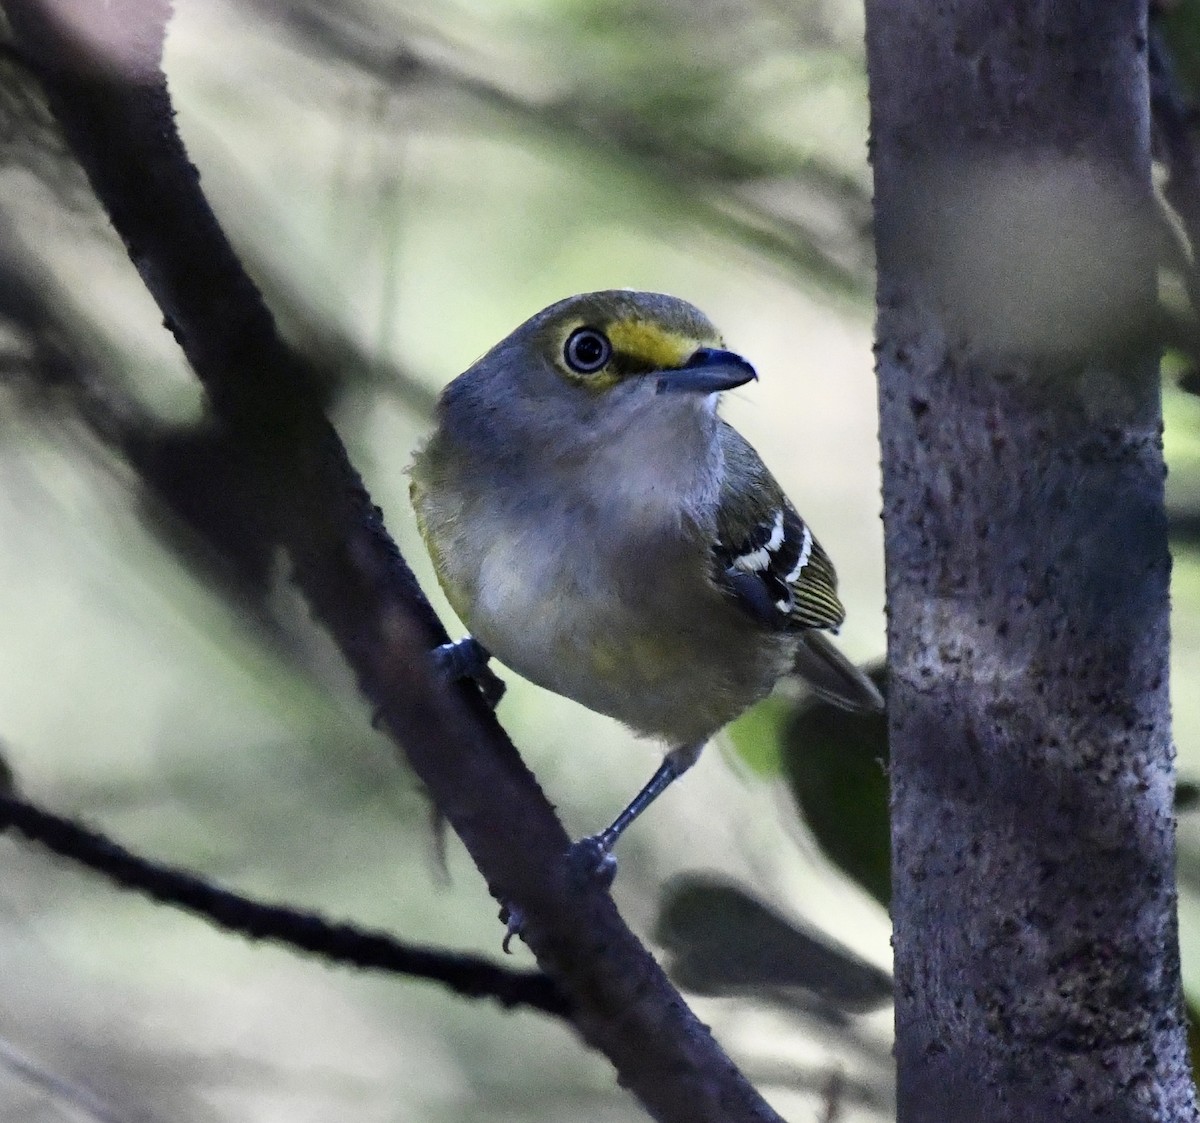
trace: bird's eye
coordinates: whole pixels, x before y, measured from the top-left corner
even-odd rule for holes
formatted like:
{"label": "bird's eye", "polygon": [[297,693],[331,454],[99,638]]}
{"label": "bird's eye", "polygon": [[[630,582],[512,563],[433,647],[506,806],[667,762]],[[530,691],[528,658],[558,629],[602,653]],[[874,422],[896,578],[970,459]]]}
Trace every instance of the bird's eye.
{"label": "bird's eye", "polygon": [[587,374],[594,373],[606,365],[612,354],[612,346],[608,338],[598,330],[582,326],[569,336],[564,347],[564,358],[567,365],[575,372]]}

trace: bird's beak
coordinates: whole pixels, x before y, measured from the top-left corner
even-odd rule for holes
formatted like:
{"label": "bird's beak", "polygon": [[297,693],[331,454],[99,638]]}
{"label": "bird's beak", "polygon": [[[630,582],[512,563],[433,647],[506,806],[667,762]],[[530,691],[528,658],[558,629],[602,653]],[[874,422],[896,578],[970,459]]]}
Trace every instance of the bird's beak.
{"label": "bird's beak", "polygon": [[756,372],[752,365],[736,353],[714,348],[701,348],[694,352],[682,367],[660,372],[656,387],[656,393],[680,391],[705,395],[727,390],[744,384],[757,378]]}

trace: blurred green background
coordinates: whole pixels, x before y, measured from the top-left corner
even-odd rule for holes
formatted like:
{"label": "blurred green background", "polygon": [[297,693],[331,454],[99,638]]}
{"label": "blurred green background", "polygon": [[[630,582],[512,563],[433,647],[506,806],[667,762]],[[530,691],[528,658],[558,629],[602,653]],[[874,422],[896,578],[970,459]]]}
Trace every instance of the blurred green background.
{"label": "blurred green background", "polygon": [[[758,447],[836,562],[849,614],[841,644],[863,662],[883,656],[882,551],[871,332],[873,314],[861,11],[848,1],[568,0],[408,3],[179,0],[165,60],[182,131],[214,207],[291,339],[322,363],[338,428],[426,590],[436,590],[408,508],[405,469],[439,388],[528,315],[568,293],[609,286],[669,290],[700,305],[759,370],[761,382],[727,396],[726,414]],[[0,737],[20,788],[38,803],[97,823],[133,849],[193,868],[227,886],[440,945],[499,956],[497,909],[453,836],[441,866],[425,797],[370,719],[332,645],[314,627],[278,558],[221,559],[195,530],[220,524],[223,507],[189,509],[189,484],[161,467],[189,463],[210,496],[229,487],[219,452],[165,430],[199,418],[201,395],[149,298],[17,65],[1,63],[6,153],[0,168],[0,568]],[[601,1060],[552,1019],[447,997],[431,985],[365,976],[222,935],[10,839],[0,840],[0,1120],[635,1120],[643,1117]],[[722,1041],[782,1112],[793,1119],[882,1120],[892,1115],[882,727],[836,719],[784,690],[743,719],[623,842],[616,896],[631,923],[661,951]],[[511,676],[501,716],[575,835],[598,829],[650,773],[658,747]],[[1200,404],[1174,386],[1189,360],[1169,354],[1164,385],[1174,542],[1174,699],[1181,772],[1200,775]],[[1200,996],[1200,825],[1185,816],[1180,829],[1181,930],[1188,989]],[[1184,4],[1173,15],[1181,50],[1200,19]]]}

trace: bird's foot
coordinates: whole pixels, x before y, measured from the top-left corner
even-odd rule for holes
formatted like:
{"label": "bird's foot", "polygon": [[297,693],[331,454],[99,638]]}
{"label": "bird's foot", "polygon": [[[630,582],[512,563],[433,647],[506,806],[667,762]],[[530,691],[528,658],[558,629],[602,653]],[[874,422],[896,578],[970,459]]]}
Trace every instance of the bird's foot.
{"label": "bird's foot", "polygon": [[[586,837],[572,844],[565,855],[571,877],[577,887],[581,889],[593,885],[607,890],[614,880],[617,868],[617,860],[610,850],[615,840],[607,831],[596,835]],[[524,912],[515,906],[505,904],[501,907],[499,918],[506,927],[506,933],[502,942],[502,949],[507,954],[511,954],[511,944],[513,939],[522,935],[525,921]]]}
{"label": "bird's foot", "polygon": [[606,831],[595,835],[585,837],[572,844],[567,853],[567,861],[572,874],[580,884],[594,884],[603,889],[609,888],[615,879],[617,868],[617,860],[611,849],[615,839]]}
{"label": "bird's foot", "polygon": [[473,637],[468,636],[458,642],[450,642],[433,649],[431,656],[439,672],[452,682],[470,678],[477,684],[485,700],[493,710],[498,705],[506,689],[505,684],[489,667],[490,653]]}

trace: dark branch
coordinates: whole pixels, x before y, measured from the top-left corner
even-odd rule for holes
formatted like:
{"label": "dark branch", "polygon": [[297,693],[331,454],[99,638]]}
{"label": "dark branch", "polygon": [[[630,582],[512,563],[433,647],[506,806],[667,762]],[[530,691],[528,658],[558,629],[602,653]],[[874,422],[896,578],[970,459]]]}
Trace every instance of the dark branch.
{"label": "dark branch", "polygon": [[[403,746],[415,771],[468,850],[496,898],[519,909],[525,918],[524,939],[572,1005],[574,1023],[587,1041],[610,1057],[621,1080],[657,1119],[693,1123],[778,1119],[736,1069],[621,919],[606,892],[574,880],[564,858],[570,841],[544,796],[474,687],[449,687],[432,673],[427,651],[448,638],[398,551],[320,407],[311,370],[278,336],[273,319],[210,211],[179,138],[160,62],[168,6],[151,0],[116,0],[87,7],[86,28],[58,23],[57,12],[82,9],[45,0],[5,0],[16,40],[39,72],[64,133],[226,428],[242,445],[261,499],[262,535],[283,545],[314,615],[333,635],[385,729]],[[93,36],[103,20],[100,37],[111,55],[97,62]]]}
{"label": "dark branch", "polygon": [[315,954],[326,961],[440,982],[457,994],[471,998],[494,998],[507,1008],[523,1006],[561,1016],[568,1015],[568,1003],[546,975],[505,968],[475,956],[410,945],[384,933],[363,931],[349,924],[331,922],[318,915],[288,907],[261,903],[218,887],[189,872],[175,869],[135,854],[103,835],[67,818],[46,812],[25,800],[0,795],[0,830],[12,829],[49,850],[104,875],[122,888],[140,892],[156,901],[190,911],[224,929],[252,940],[270,941]]}

